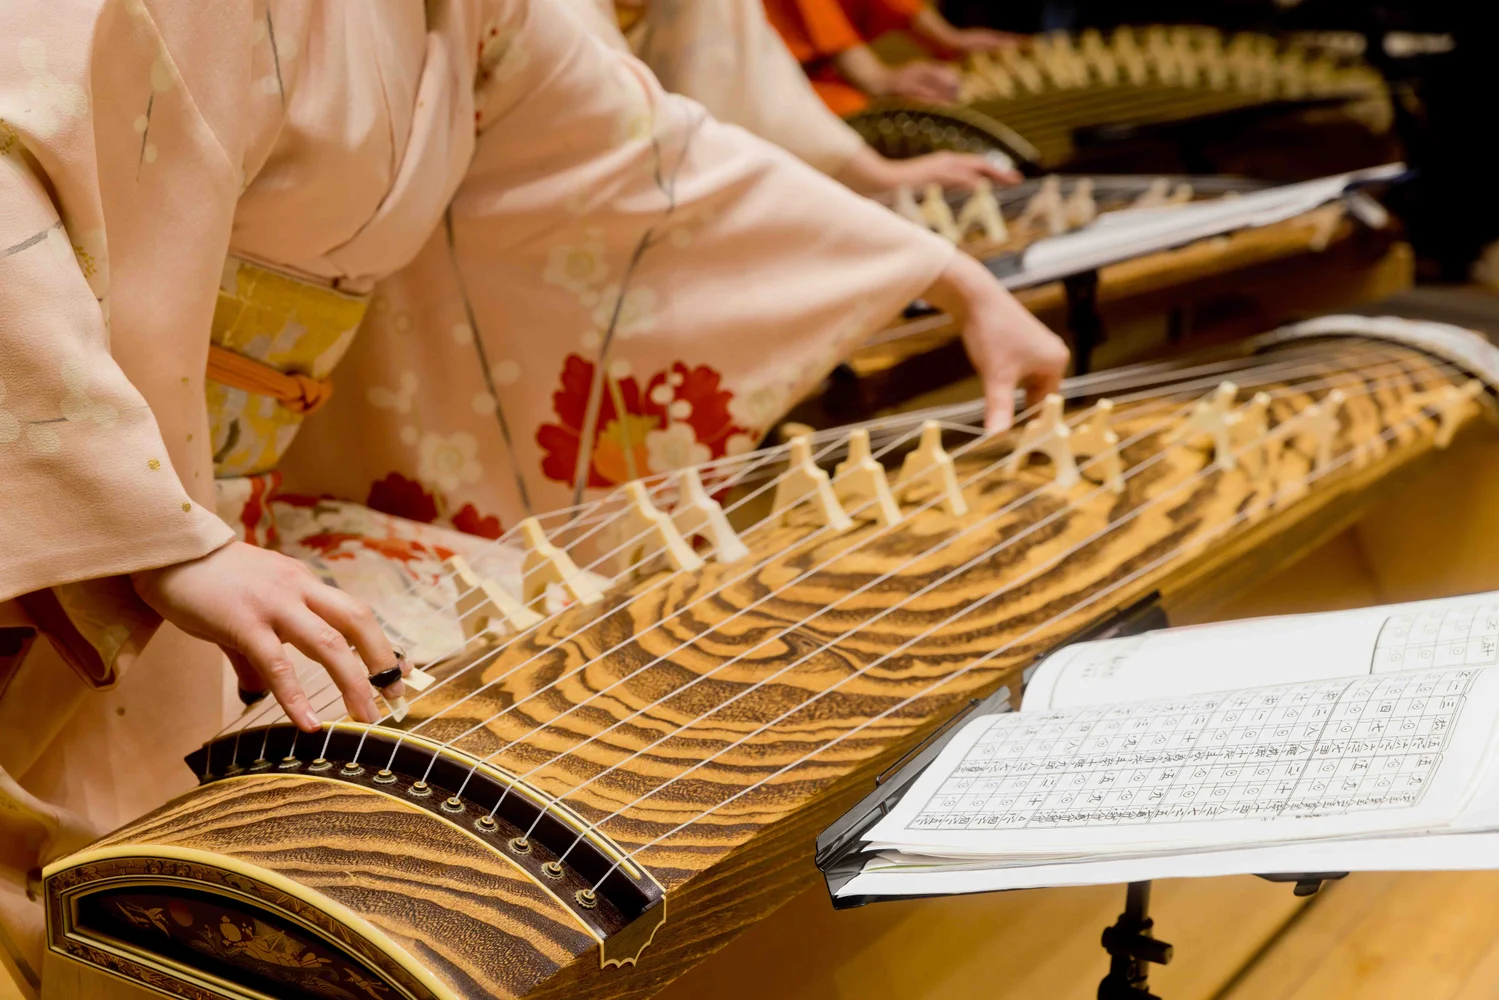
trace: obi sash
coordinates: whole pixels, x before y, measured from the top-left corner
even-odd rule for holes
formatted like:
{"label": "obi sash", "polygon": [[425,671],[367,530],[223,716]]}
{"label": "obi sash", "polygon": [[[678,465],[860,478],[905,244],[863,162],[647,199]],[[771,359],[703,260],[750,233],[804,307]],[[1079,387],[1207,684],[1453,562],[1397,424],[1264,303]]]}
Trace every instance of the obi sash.
{"label": "obi sash", "polygon": [[214,313],[206,389],[217,494],[216,511],[243,541],[263,545],[276,543],[276,528],[268,504],[281,482],[276,467],[306,418],[332,394],[331,371],[347,351],[366,310],[370,296],[353,294],[328,285],[232,257],[226,261]]}
{"label": "obi sash", "polygon": [[330,373],[349,347],[366,310],[370,296],[352,294],[321,283],[231,257],[226,261],[214,313],[206,394],[216,480],[270,473],[290,446],[305,416],[331,394]]}

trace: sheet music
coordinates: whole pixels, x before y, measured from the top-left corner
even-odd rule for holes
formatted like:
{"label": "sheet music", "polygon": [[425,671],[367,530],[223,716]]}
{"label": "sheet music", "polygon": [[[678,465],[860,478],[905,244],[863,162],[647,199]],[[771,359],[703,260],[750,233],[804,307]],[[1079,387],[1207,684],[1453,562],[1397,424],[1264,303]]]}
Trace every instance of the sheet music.
{"label": "sheet music", "polygon": [[[981,717],[964,728],[869,836],[873,848],[919,851],[932,856],[1064,856],[1097,850],[1158,849],[1184,845],[1227,846],[1442,826],[1456,819],[1487,759],[1490,736],[1499,707],[1494,671],[1466,667],[1427,671],[1410,671],[1112,705]],[[1466,714],[1479,720],[1460,726]]]}
{"label": "sheet music", "polygon": [[1159,631],[1135,637],[1074,644],[1049,657],[1036,669],[1026,690],[1022,711],[1115,703],[1169,695],[1231,689],[1250,683],[1272,684],[1448,666],[1485,666],[1499,664],[1499,592],[1354,611],[1275,617]]}
{"label": "sheet music", "polygon": [[1404,164],[1389,164],[1354,172],[1250,192],[1234,199],[1219,199],[1163,209],[1145,209],[1106,213],[1082,230],[1037,241],[1022,253],[1023,269],[1004,282],[1013,289],[1035,285],[1133,257],[1244,228],[1269,225],[1304,213],[1343,196],[1351,185],[1392,179],[1405,172]]}

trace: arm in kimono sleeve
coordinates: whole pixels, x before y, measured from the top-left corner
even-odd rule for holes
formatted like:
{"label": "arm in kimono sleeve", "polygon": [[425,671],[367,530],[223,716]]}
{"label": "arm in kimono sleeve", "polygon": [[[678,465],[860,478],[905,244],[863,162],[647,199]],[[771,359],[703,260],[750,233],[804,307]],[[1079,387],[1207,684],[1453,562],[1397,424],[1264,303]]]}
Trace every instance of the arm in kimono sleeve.
{"label": "arm in kimono sleeve", "polygon": [[[956,248],[739,127],[720,123],[695,102],[666,92],[640,61],[606,48],[546,0],[506,0],[506,22],[480,60],[489,81],[477,94],[481,131],[471,169],[452,206],[457,253],[476,276],[468,291],[517,323],[562,329],[589,316],[608,318],[614,298],[623,294],[630,316],[625,341],[648,329],[650,343],[708,351],[739,372],[740,385],[769,379],[767,361],[774,359],[786,396],[804,390],[935,281],[954,259]],[[601,265],[581,279],[562,273],[572,249],[584,242]]]}
{"label": "arm in kimono sleeve", "polygon": [[19,597],[33,620],[52,636],[71,663],[94,684],[112,683],[117,667],[139,650],[160,621],[134,593],[124,573],[198,558],[231,540],[232,532],[213,512],[192,501],[175,473],[152,412],[110,355],[103,312],[86,279],[87,254],[75,248],[18,133],[0,121],[0,601]]}
{"label": "arm in kimono sleeve", "polygon": [[691,4],[656,3],[652,8],[638,53],[667,90],[700,102],[720,121],[738,125],[787,150],[824,173],[836,176],[865,146],[858,134],[825,106],[777,32],[769,25],[762,0],[700,0]]}

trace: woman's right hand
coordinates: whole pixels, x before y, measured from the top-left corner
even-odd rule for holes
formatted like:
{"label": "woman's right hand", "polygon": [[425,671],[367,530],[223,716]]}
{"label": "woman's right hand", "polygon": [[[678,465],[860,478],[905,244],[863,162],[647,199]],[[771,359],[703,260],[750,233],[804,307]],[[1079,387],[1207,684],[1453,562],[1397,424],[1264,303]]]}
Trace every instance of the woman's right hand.
{"label": "woman's right hand", "polygon": [[965,348],[982,382],[985,396],[985,431],[992,434],[1008,430],[1013,422],[1016,387],[1025,389],[1028,406],[1037,406],[1046,395],[1058,389],[1070,355],[1065,343],[1021,305],[980,262],[959,251],[922,298],[952,316],[960,327]]}
{"label": "woman's right hand", "polygon": [[[226,653],[245,691],[270,691],[295,725],[306,732],[316,731],[320,724],[285,646],[290,645],[328,669],[352,718],[372,724],[380,719],[369,677],[399,666],[404,674],[410,668],[398,659],[373,612],[366,604],[322,582],[298,560],[236,540],[198,559],[130,574],[135,592],[164,619],[194,637],[215,643]],[[403,697],[405,687],[398,681],[382,690],[388,699]]]}

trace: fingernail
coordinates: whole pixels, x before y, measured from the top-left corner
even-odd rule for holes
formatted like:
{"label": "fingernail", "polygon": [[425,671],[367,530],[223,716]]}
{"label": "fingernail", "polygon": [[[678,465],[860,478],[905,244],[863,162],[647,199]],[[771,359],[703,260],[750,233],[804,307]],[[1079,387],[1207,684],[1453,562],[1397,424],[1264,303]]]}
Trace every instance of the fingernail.
{"label": "fingernail", "polygon": [[403,683],[418,692],[423,691],[435,682],[435,678],[430,674],[416,667],[410,667],[404,679]]}
{"label": "fingernail", "polygon": [[311,710],[307,710],[302,715],[299,725],[304,731],[311,732],[317,731],[320,727],[320,720]]}
{"label": "fingernail", "polygon": [[386,700],[390,710],[390,714],[395,721],[399,722],[405,719],[408,712],[409,706],[406,698],[403,696],[393,698],[387,697]]}

